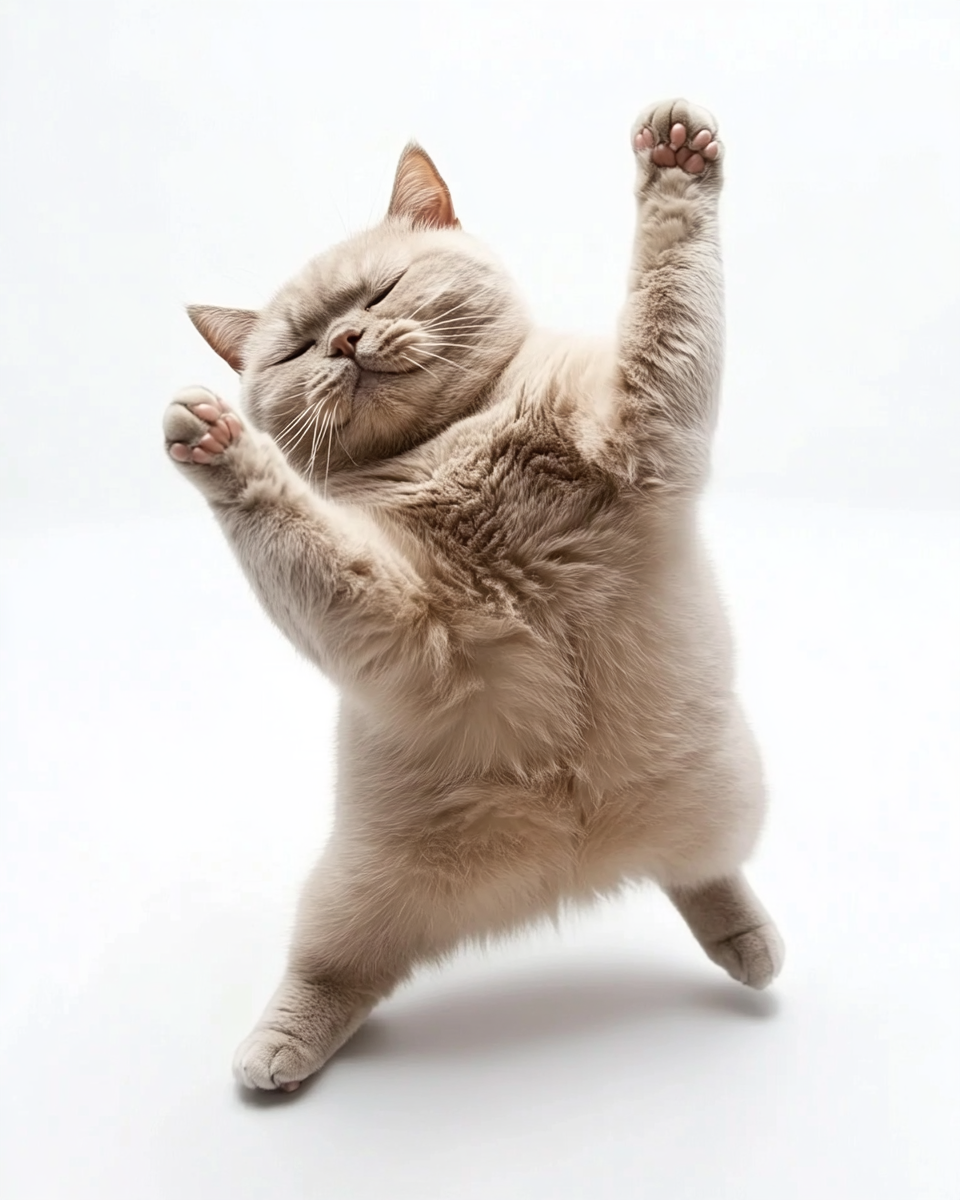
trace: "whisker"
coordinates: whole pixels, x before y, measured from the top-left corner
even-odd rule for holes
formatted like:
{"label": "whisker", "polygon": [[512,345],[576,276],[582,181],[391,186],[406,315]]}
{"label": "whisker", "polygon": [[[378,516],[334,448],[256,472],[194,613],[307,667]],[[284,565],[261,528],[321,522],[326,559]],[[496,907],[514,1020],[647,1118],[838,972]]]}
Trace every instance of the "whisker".
{"label": "whisker", "polygon": [[444,293],[442,291],[432,295],[426,299],[410,314],[408,319],[412,319],[426,304],[430,303]]}
{"label": "whisker", "polygon": [[421,347],[418,347],[419,352],[443,361],[456,368],[467,373],[468,373],[468,369],[461,364],[456,363],[448,359],[441,355],[432,352]]}
{"label": "whisker", "polygon": [[[354,467],[359,467],[360,463],[356,461],[354,457],[343,443],[343,439],[340,435],[340,426],[336,425],[335,428],[337,438],[337,442],[340,442],[340,448],[354,465]],[[340,404],[337,405],[335,412],[340,412]]]}
{"label": "whisker", "polygon": [[423,331],[455,336],[480,333],[490,328],[489,324],[477,325],[466,325],[455,323],[439,325],[425,323],[419,328]]}
{"label": "whisker", "polygon": [[425,334],[443,338],[459,336],[472,336],[475,331],[468,328],[436,328],[427,324],[418,329],[413,329],[396,336],[393,343],[399,348],[404,348],[404,345],[416,340]]}
{"label": "whisker", "polygon": [[406,355],[401,355],[405,360],[413,364],[417,368],[425,371],[440,382],[442,382],[439,376],[424,365],[411,357]]}
{"label": "whisker", "polygon": [[[310,428],[310,421],[306,420],[299,431],[295,431],[283,442],[277,442],[278,446],[284,454],[288,456],[296,449],[305,433]],[[310,410],[309,416],[312,417],[314,411]]]}
{"label": "whisker", "polygon": [[327,399],[323,398],[309,407],[306,414],[309,419],[304,422],[303,426],[295,440],[291,445],[285,449],[285,453],[290,454],[309,433],[313,425],[315,418],[322,412],[322,408]]}
{"label": "whisker", "polygon": [[[436,336],[427,339],[423,338],[424,333],[433,334],[437,332],[426,328],[419,331],[413,330],[397,337],[390,345],[390,349],[397,351],[408,350],[422,344],[432,345],[436,344],[469,350],[477,349],[476,345],[450,342],[447,335],[442,331]],[[449,336],[455,336],[455,332],[451,332]]]}
{"label": "whisker", "polygon": [[[291,456],[300,444],[309,434],[314,425],[314,420],[305,424],[303,429],[297,439],[286,453]],[[314,412],[314,419],[318,418],[318,412]]]}
{"label": "whisker", "polygon": [[437,319],[433,320],[427,320],[422,323],[424,328],[430,327],[435,328],[454,326],[466,328],[485,328],[489,326],[489,321],[477,318],[472,318],[466,314],[458,317],[454,317],[444,320]]}
{"label": "whisker", "polygon": [[285,449],[284,442],[288,442],[293,439],[296,433],[296,427],[307,421],[312,416],[315,405],[323,402],[318,400],[315,404],[309,405],[294,418],[275,439],[278,445],[281,449]]}
{"label": "whisker", "polygon": [[471,297],[448,309],[444,312],[437,315],[437,320],[448,317],[452,313],[457,311],[462,308],[467,304],[471,303],[473,298]]}
{"label": "whisker", "polygon": [[316,453],[321,435],[321,428],[320,415],[318,411],[314,426],[314,433],[309,464],[309,473],[311,478],[313,477],[315,466]]}
{"label": "whisker", "polygon": [[[434,319],[439,320],[447,317],[452,313],[457,311],[470,302],[472,298],[468,298],[460,303],[438,314]],[[424,300],[413,312],[409,314],[407,319],[411,319],[427,304],[437,299],[443,295],[443,290]]]}
{"label": "whisker", "polygon": [[[289,429],[291,432],[293,427],[298,425],[303,419],[310,416],[316,406],[324,404],[328,398],[326,390],[324,390],[317,399],[307,402],[303,410],[292,419],[278,437],[283,437]],[[308,385],[304,393],[305,399],[312,395]]]}
{"label": "whisker", "polygon": [[[333,440],[332,433],[332,429],[327,433],[328,446],[323,495],[326,500],[330,469],[331,453]],[[331,422],[335,419],[336,411],[335,409],[331,417]]]}
{"label": "whisker", "polygon": [[[301,408],[276,436],[274,440],[279,442],[286,434],[304,418],[305,410]],[[309,405],[306,407],[309,409]]]}
{"label": "whisker", "polygon": [[[355,466],[359,466],[349,453],[340,435],[340,429],[339,425],[335,425],[335,433],[339,444],[341,448],[353,464]],[[334,409],[335,417],[339,415],[339,410],[340,402],[338,401]]]}
{"label": "whisker", "polygon": [[308,465],[308,470],[312,479],[315,471],[315,461],[317,452],[321,443],[323,425],[326,419],[325,416],[319,418],[313,429],[313,435],[311,445],[311,453]]}

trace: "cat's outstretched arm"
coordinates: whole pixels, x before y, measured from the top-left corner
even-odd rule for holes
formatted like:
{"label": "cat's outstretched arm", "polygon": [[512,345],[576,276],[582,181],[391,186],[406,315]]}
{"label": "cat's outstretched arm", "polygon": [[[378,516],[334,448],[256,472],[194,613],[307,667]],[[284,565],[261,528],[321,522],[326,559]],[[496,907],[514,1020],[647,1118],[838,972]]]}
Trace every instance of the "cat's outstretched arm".
{"label": "cat's outstretched arm", "polygon": [[409,678],[413,671],[440,676],[446,644],[444,629],[432,618],[426,589],[409,562],[362,512],[322,499],[293,471],[271,437],[244,426],[240,418],[207,389],[192,388],[180,393],[165,413],[164,430],[169,454],[207,499],[266,611],[291,641],[338,683],[375,697],[401,690],[413,697],[421,680]]}
{"label": "cat's outstretched arm", "polygon": [[619,443],[631,456],[632,473],[653,488],[696,488],[705,477],[720,385],[723,348],[722,276],[717,216],[723,149],[716,136],[716,122],[709,113],[680,99],[651,106],[638,119],[631,134],[637,162],[638,219],[630,272],[628,298],[621,319],[618,348],[619,401],[615,418]]}

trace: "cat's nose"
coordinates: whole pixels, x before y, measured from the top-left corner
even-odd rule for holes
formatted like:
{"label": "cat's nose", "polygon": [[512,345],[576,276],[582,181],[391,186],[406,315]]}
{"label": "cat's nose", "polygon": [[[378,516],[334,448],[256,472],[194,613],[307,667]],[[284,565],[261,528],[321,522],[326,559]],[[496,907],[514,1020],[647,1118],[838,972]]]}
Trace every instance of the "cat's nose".
{"label": "cat's nose", "polygon": [[355,357],[357,345],[361,339],[363,332],[355,329],[347,329],[335,336],[330,342],[329,353],[330,357]]}

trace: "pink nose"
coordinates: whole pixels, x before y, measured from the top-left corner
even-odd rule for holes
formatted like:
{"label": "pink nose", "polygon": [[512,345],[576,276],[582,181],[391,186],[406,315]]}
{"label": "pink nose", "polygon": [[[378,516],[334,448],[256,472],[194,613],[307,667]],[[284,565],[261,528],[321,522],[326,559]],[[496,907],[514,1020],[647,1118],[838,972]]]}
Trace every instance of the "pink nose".
{"label": "pink nose", "polygon": [[349,329],[340,333],[330,341],[330,357],[355,357],[356,347],[362,336],[362,332],[354,329]]}

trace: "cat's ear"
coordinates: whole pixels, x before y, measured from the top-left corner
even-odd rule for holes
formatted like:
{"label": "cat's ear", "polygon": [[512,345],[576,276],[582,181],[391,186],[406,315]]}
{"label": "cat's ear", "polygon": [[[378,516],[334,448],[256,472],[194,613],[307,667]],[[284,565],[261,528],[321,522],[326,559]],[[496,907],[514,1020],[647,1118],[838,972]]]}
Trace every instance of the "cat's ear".
{"label": "cat's ear", "polygon": [[242,371],[244,364],[244,347],[254,330],[259,319],[259,314],[251,310],[226,308],[204,305],[192,305],[187,307],[188,317],[213,350],[225,360],[238,373]]}
{"label": "cat's ear", "polygon": [[460,223],[455,214],[448,188],[430,158],[417,143],[410,143],[404,150],[399,161],[387,216],[403,217],[411,220],[416,224],[436,228],[460,228]]}

